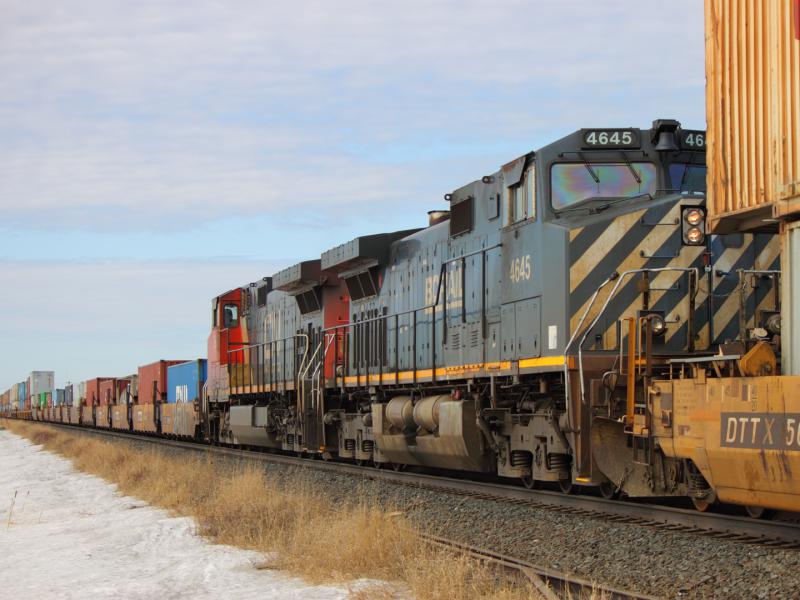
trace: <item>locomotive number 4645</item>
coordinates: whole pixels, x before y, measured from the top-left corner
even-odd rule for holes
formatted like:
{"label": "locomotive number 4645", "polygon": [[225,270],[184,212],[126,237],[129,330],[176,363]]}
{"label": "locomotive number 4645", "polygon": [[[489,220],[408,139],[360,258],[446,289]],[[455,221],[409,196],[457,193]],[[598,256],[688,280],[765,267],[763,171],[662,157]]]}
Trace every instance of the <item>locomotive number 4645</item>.
{"label": "locomotive number 4645", "polygon": [[639,130],[627,129],[606,129],[602,130],[584,129],[582,147],[589,149],[597,149],[618,148],[623,149],[640,147]]}
{"label": "locomotive number 4645", "polygon": [[516,283],[530,279],[532,274],[531,259],[530,255],[526,255],[524,256],[515,258],[510,261],[510,268],[509,277],[512,282]]}

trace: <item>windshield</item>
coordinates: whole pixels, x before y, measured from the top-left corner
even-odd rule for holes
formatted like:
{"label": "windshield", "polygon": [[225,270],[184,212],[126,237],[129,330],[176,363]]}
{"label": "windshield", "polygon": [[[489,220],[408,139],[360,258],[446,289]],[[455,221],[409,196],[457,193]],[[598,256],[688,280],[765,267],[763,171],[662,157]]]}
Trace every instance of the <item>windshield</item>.
{"label": "windshield", "polygon": [[694,165],[686,163],[674,163],[670,165],[671,188],[683,192],[706,192],[706,172],[707,170],[705,165]]}
{"label": "windshield", "polygon": [[655,164],[649,163],[634,163],[628,164],[562,163],[553,166],[551,171],[552,205],[554,209],[562,209],[591,198],[620,198],[638,196],[646,193],[655,194],[657,181]]}

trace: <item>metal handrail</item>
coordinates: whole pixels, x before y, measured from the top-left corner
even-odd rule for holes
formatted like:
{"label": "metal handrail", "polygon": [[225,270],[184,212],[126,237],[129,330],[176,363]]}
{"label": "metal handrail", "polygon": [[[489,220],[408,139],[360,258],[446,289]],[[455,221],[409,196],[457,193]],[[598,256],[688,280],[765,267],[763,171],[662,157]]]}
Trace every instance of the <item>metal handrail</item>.
{"label": "metal handrail", "polygon": [[[440,269],[439,278],[437,284],[437,291],[435,299],[433,303],[420,307],[361,320],[357,322],[352,322],[335,325],[326,328],[322,328],[321,331],[326,332],[336,331],[353,327],[359,325],[414,313],[435,308],[439,305],[442,283],[444,279],[443,275],[444,267],[448,264],[457,261],[501,247],[503,243],[498,243],[494,245],[467,253],[456,257],[444,260]],[[246,349],[291,339],[302,334],[297,334],[256,344],[253,344],[236,349],[226,351],[230,353],[242,351]]]}
{"label": "metal handrail", "polygon": [[569,354],[569,350],[574,342],[602,289],[609,283],[620,276],[615,270],[608,278],[601,283],[592,296],[589,303],[565,347],[564,352],[565,359],[564,364],[565,389],[567,420],[570,429],[576,433],[580,433],[580,428],[576,429],[572,422],[570,406],[570,389],[569,362],[567,358]]}
{"label": "metal handrail", "polygon": [[336,337],[335,333],[328,336],[326,333],[326,337],[328,337],[328,341],[325,346],[325,348],[323,352],[322,359],[317,365],[315,369],[314,373],[312,373],[312,378],[316,377],[319,373],[323,365],[329,349],[333,341]]}
{"label": "metal handrail", "polygon": [[594,328],[607,309],[611,300],[615,295],[622,282],[628,277],[637,273],[654,273],[672,271],[695,273],[695,280],[699,281],[699,268],[675,267],[661,267],[659,268],[654,268],[634,269],[626,271],[619,275],[617,282],[609,294],[598,314],[591,323],[585,330],[578,347],[578,357],[580,384],[581,400],[582,404],[586,405],[585,390],[585,385],[582,360],[583,356],[583,346],[589,334]]}
{"label": "metal handrail", "polygon": [[312,356],[311,356],[306,363],[307,350],[300,367],[298,370],[298,377],[305,378],[309,370],[314,363],[314,361],[319,351],[322,346],[322,341],[316,347]]}
{"label": "metal handrail", "polygon": [[[416,315],[421,311],[433,310],[433,316],[431,320],[432,334],[432,343],[435,339],[435,330],[437,322],[436,310],[442,299],[442,288],[446,285],[448,264],[460,261],[464,262],[466,258],[478,255],[483,257],[481,267],[483,290],[481,296],[481,318],[483,335],[485,338],[485,321],[486,317],[485,296],[485,257],[487,252],[502,247],[502,242],[490,246],[465,253],[455,257],[444,259],[441,264],[439,271],[435,298],[432,303],[424,306],[388,314],[380,315],[355,322],[349,322],[319,329],[325,335],[332,335],[331,341],[337,337],[339,331],[352,332],[357,326],[380,321],[386,322],[390,319],[395,319],[395,336],[399,336],[398,320],[400,316],[413,315],[414,330],[416,333]],[[298,371],[301,378],[305,377],[316,354],[307,362],[310,344],[307,334],[299,333],[277,339],[227,350],[228,355],[239,353],[243,358],[245,351],[283,342],[300,337],[306,337],[306,350]],[[436,345],[431,343],[431,365],[435,368],[435,359]],[[446,295],[445,291],[444,322],[446,323],[447,312]],[[446,327],[443,333],[443,340],[446,340]],[[462,305],[462,320],[465,309],[465,305]],[[464,274],[462,270],[462,286],[464,279]],[[326,357],[328,348],[324,350]],[[394,360],[398,360],[397,353]],[[416,360],[416,351],[413,356]]]}

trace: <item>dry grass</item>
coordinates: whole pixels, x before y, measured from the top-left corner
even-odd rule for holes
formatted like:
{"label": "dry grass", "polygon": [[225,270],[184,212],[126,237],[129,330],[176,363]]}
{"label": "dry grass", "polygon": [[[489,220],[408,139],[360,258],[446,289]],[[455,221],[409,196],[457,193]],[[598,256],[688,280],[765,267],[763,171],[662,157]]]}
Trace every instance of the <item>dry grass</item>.
{"label": "dry grass", "polygon": [[41,425],[16,421],[3,422],[9,430],[71,460],[76,468],[116,484],[121,492],[181,515],[195,517],[199,532],[212,541],[264,552],[273,557],[264,567],[287,570],[312,582],[343,582],[357,578],[377,579],[394,583],[354,587],[350,596],[356,600],[401,598],[467,600],[486,598],[509,600],[541,597],[526,580],[512,580],[466,555],[431,547],[399,512],[388,512],[366,498],[344,506],[331,506],[308,481],[294,480],[290,488],[254,465],[216,464],[211,457],[181,457],[154,449],[145,451],[120,443],[107,442]]}

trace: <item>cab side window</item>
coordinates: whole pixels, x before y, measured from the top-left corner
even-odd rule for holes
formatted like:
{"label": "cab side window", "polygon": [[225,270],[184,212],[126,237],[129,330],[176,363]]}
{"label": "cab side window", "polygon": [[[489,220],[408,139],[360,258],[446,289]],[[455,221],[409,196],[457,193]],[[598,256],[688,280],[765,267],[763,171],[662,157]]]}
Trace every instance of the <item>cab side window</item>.
{"label": "cab side window", "polygon": [[223,307],[223,327],[228,328],[234,328],[238,326],[238,306],[235,304],[225,304]]}
{"label": "cab side window", "polygon": [[535,219],[535,166],[531,165],[526,171],[521,179],[517,184],[504,188],[504,226],[509,226],[522,221]]}

